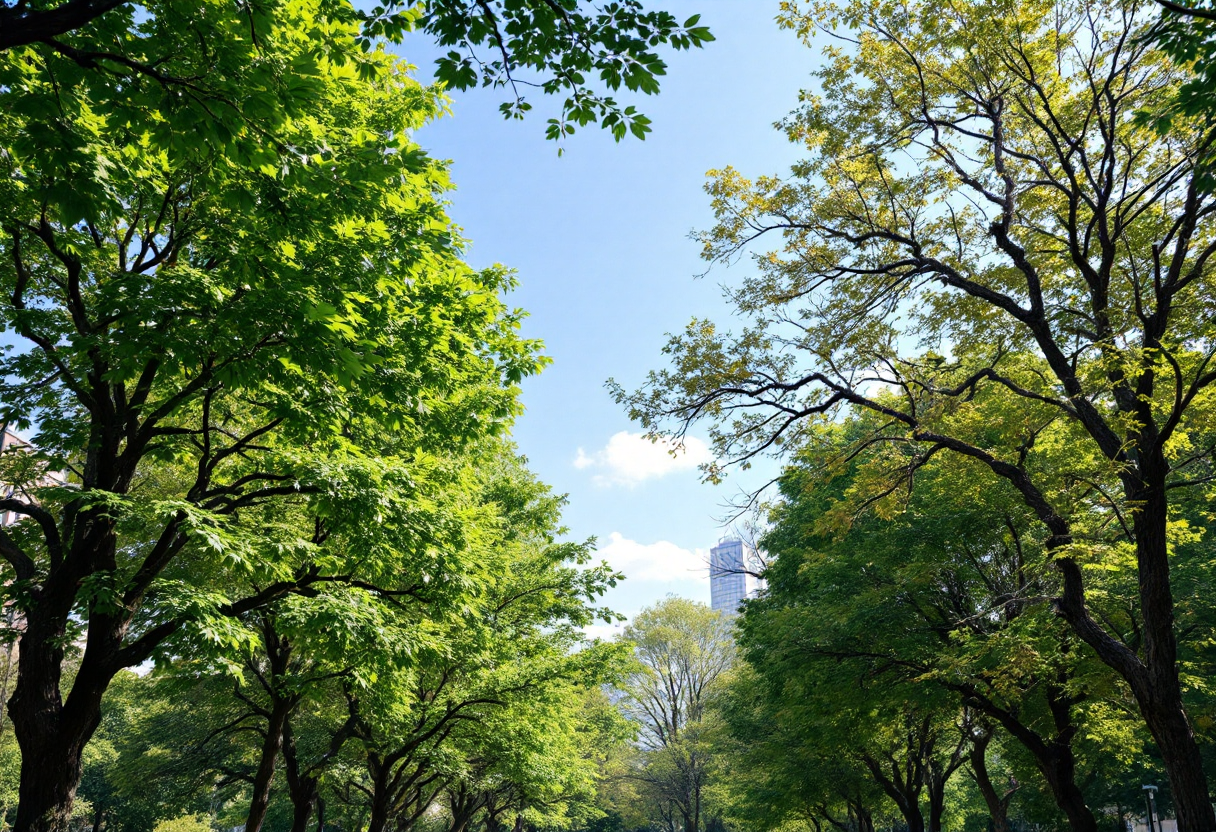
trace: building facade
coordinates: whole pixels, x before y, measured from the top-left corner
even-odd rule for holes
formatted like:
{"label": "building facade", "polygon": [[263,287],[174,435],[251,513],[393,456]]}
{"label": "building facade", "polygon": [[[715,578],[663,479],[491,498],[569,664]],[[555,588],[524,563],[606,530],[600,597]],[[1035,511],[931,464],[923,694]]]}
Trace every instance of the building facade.
{"label": "building facade", "polygon": [[714,610],[729,615],[737,614],[744,599],[754,596],[759,584],[755,577],[747,573],[746,569],[755,567],[749,561],[754,563],[753,550],[737,537],[727,536],[711,549],[710,566],[711,594],[711,605]]}
{"label": "building facade", "polygon": [[[11,430],[7,422],[0,422],[0,453],[31,452],[35,449],[30,443]],[[65,473],[54,471],[43,471],[32,485],[38,487],[64,485],[67,480]],[[22,488],[19,488],[10,482],[0,482],[0,495],[5,498],[14,497],[28,501],[34,498]],[[8,510],[0,512],[0,526],[6,527],[12,525],[25,516],[21,514]]]}

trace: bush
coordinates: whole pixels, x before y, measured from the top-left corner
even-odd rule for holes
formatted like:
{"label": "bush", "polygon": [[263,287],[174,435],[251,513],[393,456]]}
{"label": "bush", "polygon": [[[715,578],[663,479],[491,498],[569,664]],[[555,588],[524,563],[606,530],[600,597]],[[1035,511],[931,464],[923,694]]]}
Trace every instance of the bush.
{"label": "bush", "polygon": [[163,820],[157,823],[152,832],[212,832],[211,825],[204,815],[194,814],[196,815],[183,815],[173,819]]}

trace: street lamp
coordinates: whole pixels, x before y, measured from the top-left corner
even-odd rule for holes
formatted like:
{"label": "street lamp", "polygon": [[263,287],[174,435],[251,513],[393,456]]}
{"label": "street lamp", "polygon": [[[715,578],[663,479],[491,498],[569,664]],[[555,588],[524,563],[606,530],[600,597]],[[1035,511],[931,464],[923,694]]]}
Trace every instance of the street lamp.
{"label": "street lamp", "polygon": [[1147,819],[1148,825],[1148,832],[1161,832],[1159,825],[1154,823],[1155,813],[1155,794],[1158,787],[1154,785],[1142,785],[1142,789],[1145,793],[1146,805],[1148,813]]}

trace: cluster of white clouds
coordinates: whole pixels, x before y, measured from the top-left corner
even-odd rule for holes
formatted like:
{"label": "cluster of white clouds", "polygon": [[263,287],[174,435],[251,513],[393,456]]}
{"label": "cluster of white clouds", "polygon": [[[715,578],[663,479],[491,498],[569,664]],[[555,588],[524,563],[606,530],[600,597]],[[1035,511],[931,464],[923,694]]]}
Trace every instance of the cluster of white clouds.
{"label": "cluster of white clouds", "polygon": [[625,574],[627,581],[667,582],[678,581],[693,581],[709,583],[709,551],[702,549],[686,549],[668,541],[660,541],[650,544],[645,544],[626,538],[620,532],[613,532],[597,552],[598,557],[606,561],[615,569]]}
{"label": "cluster of white clouds", "polygon": [[696,468],[700,464],[712,461],[712,455],[706,443],[695,437],[686,437],[681,445],[667,440],[652,441],[643,434],[621,431],[611,437],[605,447],[590,454],[580,447],[573,463],[577,469],[591,469],[594,473],[592,481],[601,486],[618,485],[633,487],[647,480],[662,477],[672,473]]}
{"label": "cluster of white clouds", "polygon": [[[599,546],[596,556],[627,577],[624,582],[608,592],[604,599],[605,604],[632,619],[642,608],[657,602],[665,595],[674,594],[709,601],[709,551],[704,549],[688,549],[666,540],[645,543],[625,537],[621,532],[612,532]],[[598,486],[620,486],[628,488],[673,474],[690,471],[714,459],[705,441],[689,436],[680,444],[665,440],[652,441],[643,433],[620,431],[611,436],[602,448],[589,452],[580,446],[573,461],[574,467],[591,475],[591,481]],[[613,638],[622,632],[624,624],[598,622],[583,629],[590,637]]]}
{"label": "cluster of white clouds", "polygon": [[[687,549],[668,541],[645,544],[625,537],[620,532],[612,532],[597,550],[597,560],[603,560],[627,578],[603,598],[606,605],[631,619],[644,607],[658,602],[664,595],[674,594],[709,602],[709,551],[702,549]],[[597,622],[582,628],[590,638],[612,639],[621,635],[627,622]]]}

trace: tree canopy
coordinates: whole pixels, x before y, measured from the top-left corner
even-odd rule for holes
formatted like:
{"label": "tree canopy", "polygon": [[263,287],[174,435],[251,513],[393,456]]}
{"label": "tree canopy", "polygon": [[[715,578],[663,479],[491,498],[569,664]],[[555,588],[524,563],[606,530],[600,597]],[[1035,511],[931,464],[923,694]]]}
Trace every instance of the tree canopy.
{"label": "tree canopy", "polygon": [[[674,366],[653,374],[641,391],[616,394],[649,429],[681,435],[694,424],[707,424],[720,460],[739,463],[795,445],[850,406],[873,413],[872,432],[857,442],[894,448],[888,475],[862,499],[914,482],[917,469],[943,453],[967,457],[1010,486],[1040,524],[1039,537],[1062,581],[1051,602],[1079,638],[1126,682],[1165,761],[1181,829],[1200,830],[1215,825],[1200,750],[1184,700],[1169,552],[1191,532],[1172,507],[1211,483],[1210,421],[1213,390],[1212,206],[1199,169],[1216,135],[1201,116],[1177,118],[1165,133],[1144,125],[1143,113],[1170,99],[1193,77],[1151,44],[1152,8],[1135,2],[1077,3],[785,4],[782,22],[808,40],[824,28],[850,43],[827,47],[817,86],[782,126],[808,156],[783,177],[748,178],[730,167],[714,174],[708,187],[718,223],[702,235],[706,257],[718,263],[754,251],[754,274],[727,292],[744,326],[737,334],[698,319],[666,346]],[[1137,570],[1139,623],[1134,636],[1102,620],[1088,564],[1120,565],[1131,560]]]}
{"label": "tree canopy", "polygon": [[[656,49],[688,50],[714,40],[695,15],[681,23],[667,11],[648,9],[638,0],[624,0],[600,7],[584,0],[426,0],[417,4],[389,0],[368,8],[337,0],[314,4],[306,21],[292,3],[273,0],[236,6],[211,0],[155,0],[146,4],[122,0],[67,0],[43,4],[18,0],[0,4],[0,68],[33,60],[85,78],[98,98],[106,98],[133,118],[163,120],[179,132],[177,142],[230,145],[239,155],[262,143],[285,151],[288,137],[279,135],[310,94],[311,61],[356,62],[386,40],[398,43],[410,32],[421,32],[449,50],[436,61],[436,78],[451,90],[487,86],[508,91],[501,110],[507,117],[521,117],[532,107],[523,92],[532,88],[551,95],[564,95],[559,116],[548,121],[548,138],[563,139],[580,126],[599,123],[619,140],[630,134],[643,139],[651,123],[633,104],[620,105],[613,96],[619,90],[654,95],[667,68]],[[274,58],[273,43],[284,28],[299,24],[309,47],[288,63]],[[191,137],[191,129],[205,123],[206,133]]]}

